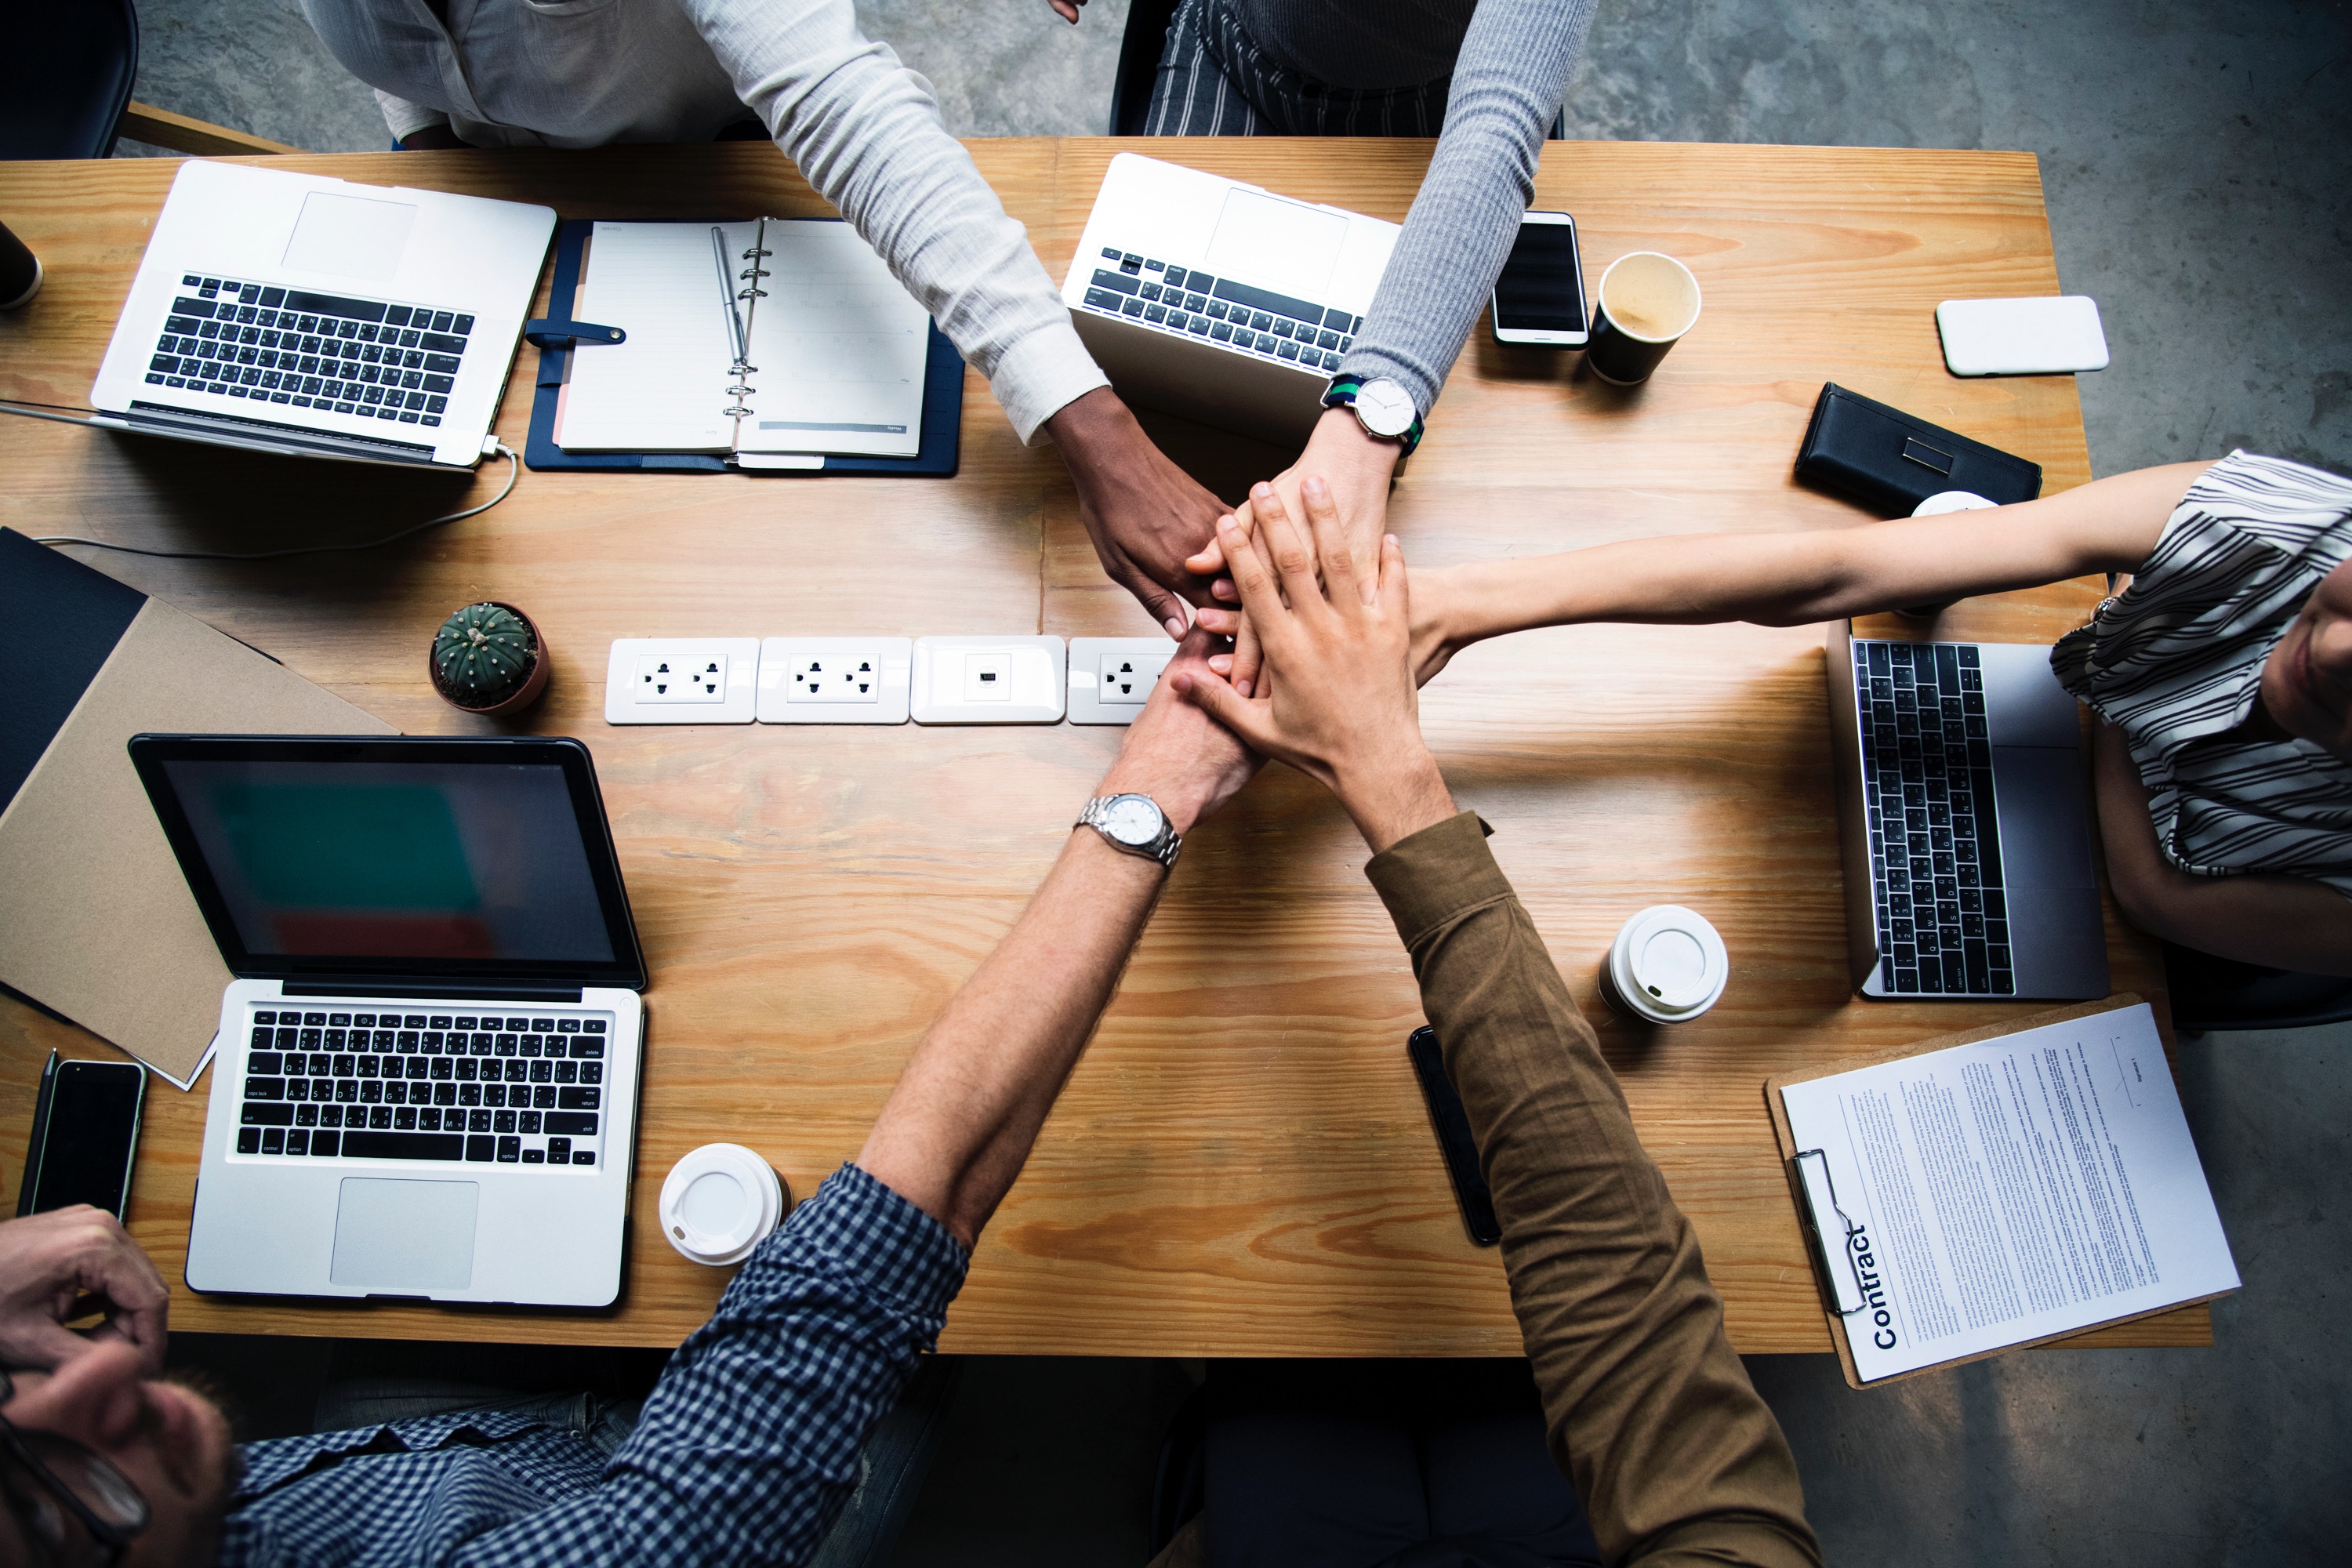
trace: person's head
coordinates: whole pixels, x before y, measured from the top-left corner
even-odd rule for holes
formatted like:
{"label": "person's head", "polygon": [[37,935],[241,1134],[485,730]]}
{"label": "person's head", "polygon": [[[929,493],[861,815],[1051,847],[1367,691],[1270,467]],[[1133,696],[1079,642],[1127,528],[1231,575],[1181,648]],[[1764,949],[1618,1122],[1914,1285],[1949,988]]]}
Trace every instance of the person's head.
{"label": "person's head", "polygon": [[2263,702],[2272,718],[2291,733],[2317,743],[2340,759],[2352,763],[2352,560],[2326,575],[2312,592],[2302,611],[2271,652],[2260,679]]}
{"label": "person's head", "polygon": [[14,1390],[0,1411],[13,1431],[0,1433],[0,1561],[42,1565],[108,1563],[111,1554],[26,1463],[17,1445],[90,1505],[101,1520],[136,1519],[139,1502],[124,1498],[120,1484],[126,1481],[143,1500],[147,1521],[130,1541],[120,1560],[124,1564],[196,1564],[214,1561],[220,1522],[238,1472],[236,1450],[226,1418],[210,1400],[180,1384],[142,1377],[138,1352],[129,1344],[100,1342],[50,1372],[23,1371],[6,1374]]}

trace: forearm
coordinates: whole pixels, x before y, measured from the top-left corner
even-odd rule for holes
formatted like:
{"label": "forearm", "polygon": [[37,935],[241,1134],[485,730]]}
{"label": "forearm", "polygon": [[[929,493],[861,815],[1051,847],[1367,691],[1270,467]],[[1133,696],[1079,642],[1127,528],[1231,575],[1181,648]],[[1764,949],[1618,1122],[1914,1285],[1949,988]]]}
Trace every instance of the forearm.
{"label": "forearm", "polygon": [[948,134],[927,84],[886,46],[861,35],[849,0],[680,0],[731,77],[740,98],[764,120],[805,178],[866,239],[991,384],[1024,442],[1057,409],[1106,380],[1078,341],[1055,289],[1028,243],[1024,226],[1007,215],[962,145]]}
{"label": "forearm", "polygon": [[938,1219],[969,1247],[1017,1175],[1039,1129],[1107,1005],[1166,877],[1157,863],[1115,851],[1091,828],[1075,830],[1045,880],[1006,938],[980,967],[922,1037],[856,1162],[859,1166]]}
{"label": "forearm", "polygon": [[2227,959],[2306,973],[2352,975],[2352,901],[2328,885],[2299,877],[2256,873],[2220,878],[2183,872],[2166,858],[2158,840],[2146,791],[2120,731],[2101,722],[2095,736],[2095,784],[2111,887],[2126,917],[2152,936]]}
{"label": "forearm", "polygon": [[1606,1560],[1810,1563],[1820,1561],[1790,1449],[1724,1335],[1721,1310],[1690,1228],[1637,1139],[1622,1096],[1533,926],[1485,847],[1476,819],[1465,814],[1394,846],[1368,868],[1412,955],[1423,1002],[1468,1114],[1503,1226],[1505,1262],[1525,1344],[1543,1396],[1554,1457],[1580,1489]]}
{"label": "forearm", "polygon": [[1541,148],[1591,22],[1593,0],[1486,0],[1476,7],[1455,64],[1442,135],[1356,342],[1342,362],[1339,374],[1398,381],[1426,414],[1488,299],[1533,195],[1533,178]]}

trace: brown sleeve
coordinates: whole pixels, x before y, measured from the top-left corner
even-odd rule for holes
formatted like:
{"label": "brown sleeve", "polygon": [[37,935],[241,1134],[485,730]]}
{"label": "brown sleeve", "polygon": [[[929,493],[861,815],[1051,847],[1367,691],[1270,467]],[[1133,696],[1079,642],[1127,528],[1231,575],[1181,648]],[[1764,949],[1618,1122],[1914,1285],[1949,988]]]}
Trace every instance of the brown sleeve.
{"label": "brown sleeve", "polygon": [[1528,917],[1486,846],[1484,824],[1466,812],[1395,844],[1366,868],[1411,954],[1429,1018],[1475,1132],[1499,1218],[1512,1300],[1546,1409],[1552,1457],[1579,1489],[1607,1563],[1819,1564],[1819,1545],[1804,1517],[1801,1486],[1789,1446],[1724,1334],[1722,1311],[1691,1230],[1638,1140],[1621,1090]]}

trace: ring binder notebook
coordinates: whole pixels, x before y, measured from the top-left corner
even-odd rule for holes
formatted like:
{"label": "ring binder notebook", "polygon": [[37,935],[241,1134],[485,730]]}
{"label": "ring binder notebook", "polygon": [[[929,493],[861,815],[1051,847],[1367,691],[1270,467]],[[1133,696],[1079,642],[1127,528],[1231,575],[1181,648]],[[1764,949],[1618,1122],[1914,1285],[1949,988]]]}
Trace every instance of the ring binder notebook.
{"label": "ring binder notebook", "polygon": [[955,349],[851,229],[838,219],[758,219],[730,223],[564,222],[559,230],[548,320],[532,323],[541,351],[525,461],[535,469],[795,473],[950,477],[957,470],[964,366]]}

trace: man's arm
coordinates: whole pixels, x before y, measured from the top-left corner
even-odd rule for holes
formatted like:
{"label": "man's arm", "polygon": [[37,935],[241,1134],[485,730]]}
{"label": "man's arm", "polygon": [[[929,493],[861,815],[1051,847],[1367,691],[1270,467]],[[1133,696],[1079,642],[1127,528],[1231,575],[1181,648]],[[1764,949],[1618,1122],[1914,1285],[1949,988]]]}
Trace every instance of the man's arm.
{"label": "man's arm", "polygon": [[1457,814],[1414,722],[1406,579],[1394,540],[1387,541],[1377,583],[1355,579],[1327,489],[1310,479],[1303,489],[1318,543],[1311,550],[1276,504],[1263,508],[1256,541],[1220,528],[1246,610],[1259,624],[1271,695],[1245,700],[1213,676],[1184,671],[1179,684],[1260,749],[1329,784],[1376,853],[1369,869],[1405,942],[1494,1192],[1514,1304],[1545,1406],[1553,1457],[1577,1486],[1607,1562],[1818,1564],[1791,1453],[1724,1335],[1721,1310],[1689,1226],[1638,1141],[1622,1094],[1532,924],[1486,850],[1476,817]]}
{"label": "man's arm", "polygon": [[2352,976],[2352,901],[2326,883],[2287,875],[2256,873],[2213,878],[2184,872],[2167,860],[2158,841],[2146,788],[2120,729],[2100,721],[2094,726],[2094,773],[2101,836],[2116,904],[2133,923],[2160,939],[2245,963],[2311,973]]}
{"label": "man's arm", "polygon": [[1799,625],[2051,583],[2094,572],[2132,572],[2145,563],[2185,492],[2208,464],[2188,462],[2118,475],[2037,500],[1986,510],[1788,533],[1674,535],[1613,543],[1528,561],[1485,563],[1420,574],[1415,580],[1414,663],[1424,682],[1463,647],[1484,638],[1536,626],[1601,621],[1699,624],[1742,620],[1769,625]]}

